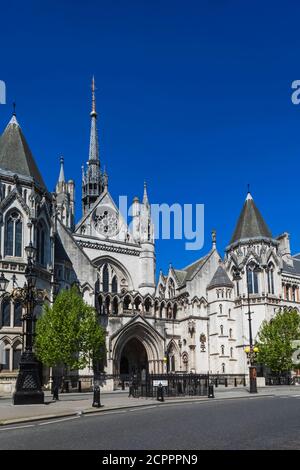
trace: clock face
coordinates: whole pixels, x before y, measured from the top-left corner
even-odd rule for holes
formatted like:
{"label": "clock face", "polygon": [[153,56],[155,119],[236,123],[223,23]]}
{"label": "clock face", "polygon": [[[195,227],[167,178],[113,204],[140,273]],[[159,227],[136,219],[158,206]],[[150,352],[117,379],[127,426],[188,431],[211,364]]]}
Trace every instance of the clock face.
{"label": "clock face", "polygon": [[119,232],[119,226],[118,215],[114,210],[107,206],[98,207],[95,211],[93,215],[94,225],[96,230],[103,235],[107,237],[114,236]]}

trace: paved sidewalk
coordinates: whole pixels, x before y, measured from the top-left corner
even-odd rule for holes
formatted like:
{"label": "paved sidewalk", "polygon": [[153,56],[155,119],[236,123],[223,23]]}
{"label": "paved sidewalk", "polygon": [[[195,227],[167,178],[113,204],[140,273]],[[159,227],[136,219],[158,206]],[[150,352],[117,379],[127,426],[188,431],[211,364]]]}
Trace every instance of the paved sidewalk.
{"label": "paved sidewalk", "polygon": [[[92,408],[93,393],[60,394],[60,401],[53,402],[50,393],[46,392],[45,401],[45,405],[23,405],[13,406],[11,403],[11,397],[2,397],[0,400],[0,425],[5,425],[44,419],[58,418],[85,413],[95,413],[126,408],[130,408],[153,405],[167,405],[172,403],[201,402],[214,400],[206,397],[188,397],[190,396],[171,398],[166,398],[165,402],[159,402],[153,398],[128,398],[128,391],[115,391],[117,392],[101,393],[101,402],[103,406],[100,408]],[[233,399],[242,398],[257,398],[265,396],[291,396],[300,395],[300,387],[292,386],[275,387],[266,387],[258,389],[258,394],[252,394],[251,396],[246,388],[215,388],[215,400]]]}

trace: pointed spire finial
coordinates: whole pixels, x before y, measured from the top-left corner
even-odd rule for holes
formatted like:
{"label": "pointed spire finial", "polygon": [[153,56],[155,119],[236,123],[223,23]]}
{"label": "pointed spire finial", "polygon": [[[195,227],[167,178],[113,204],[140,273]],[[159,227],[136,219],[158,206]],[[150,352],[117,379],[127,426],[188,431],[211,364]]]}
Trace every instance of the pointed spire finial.
{"label": "pointed spire finial", "polygon": [[211,233],[212,237],[212,249],[215,249],[216,247],[216,231],[214,228]]}
{"label": "pointed spire finial", "polygon": [[147,184],[145,180],[144,183],[144,187],[143,200],[143,204],[147,205],[149,204],[147,190]]}
{"label": "pointed spire finial", "polygon": [[16,104],[17,103],[13,102],[13,116],[16,116]]}
{"label": "pointed spire finial", "polygon": [[103,177],[103,186],[106,191],[108,187],[108,175],[106,171],[106,166],[104,166]]}
{"label": "pointed spire finial", "polygon": [[58,182],[61,183],[65,182],[64,167],[64,159],[62,155],[60,158],[60,169],[59,178]]}
{"label": "pointed spire finial", "polygon": [[97,117],[96,106],[96,102],[95,93],[96,89],[95,84],[95,79],[93,75],[92,80],[92,87],[91,85],[92,91],[92,109],[91,116],[93,117]]}
{"label": "pointed spire finial", "polygon": [[247,187],[247,192],[249,195],[250,191],[250,185],[248,182]]}

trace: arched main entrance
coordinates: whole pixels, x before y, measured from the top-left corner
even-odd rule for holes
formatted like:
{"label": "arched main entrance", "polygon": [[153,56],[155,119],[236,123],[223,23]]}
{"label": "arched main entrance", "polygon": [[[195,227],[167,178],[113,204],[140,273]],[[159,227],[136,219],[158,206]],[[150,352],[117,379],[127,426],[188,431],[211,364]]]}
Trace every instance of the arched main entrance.
{"label": "arched main entrance", "polygon": [[163,360],[164,354],[164,337],[149,324],[145,319],[137,315],[110,338],[110,347],[111,357],[113,362],[112,367],[113,374],[117,375],[126,373],[131,374],[133,368],[142,373],[143,369],[150,373],[162,373],[164,370],[164,364]]}
{"label": "arched main entrance", "polygon": [[142,370],[148,370],[148,359],[146,350],[143,344],[136,338],[131,338],[124,346],[121,353],[119,371],[120,369],[120,374],[140,374]]}

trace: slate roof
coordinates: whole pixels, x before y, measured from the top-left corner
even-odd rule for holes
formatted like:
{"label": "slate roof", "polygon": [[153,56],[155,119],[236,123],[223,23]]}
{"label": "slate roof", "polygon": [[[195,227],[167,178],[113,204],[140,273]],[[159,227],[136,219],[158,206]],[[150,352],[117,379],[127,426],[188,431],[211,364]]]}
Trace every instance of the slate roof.
{"label": "slate roof", "polygon": [[0,138],[0,169],[12,172],[14,174],[33,178],[42,188],[46,190],[46,186],[37,166],[21,129],[15,116],[13,116]]}
{"label": "slate roof", "polygon": [[61,242],[60,238],[56,235],[55,238],[55,259],[59,262],[68,262],[72,264],[70,259]]}
{"label": "slate roof", "polygon": [[283,272],[289,274],[296,275],[300,276],[300,255],[297,255],[292,257],[293,261],[293,266],[288,265],[287,263],[283,261]]}
{"label": "slate roof", "polygon": [[193,276],[204,264],[210,255],[210,252],[209,254],[191,264],[184,268],[180,270],[178,269],[174,269],[174,272],[178,282],[179,286],[184,286],[185,282],[191,280]]}
{"label": "slate roof", "polygon": [[211,289],[217,287],[233,287],[233,284],[223,267],[220,264],[217,269],[212,279],[207,288],[207,289]]}
{"label": "slate roof", "polygon": [[183,270],[180,270],[174,269],[174,272],[179,285],[182,285],[185,280],[187,272]]}
{"label": "slate roof", "polygon": [[246,239],[257,238],[273,238],[272,234],[264,220],[260,212],[256,206],[250,193],[248,193],[247,197],[238,220],[235,230],[231,239],[230,244],[232,244],[240,240]]}
{"label": "slate roof", "polygon": [[187,273],[185,280],[185,281],[190,280],[191,280],[193,276],[200,267],[202,267],[210,255],[210,252],[209,254],[198,260],[185,268],[184,269]]}

